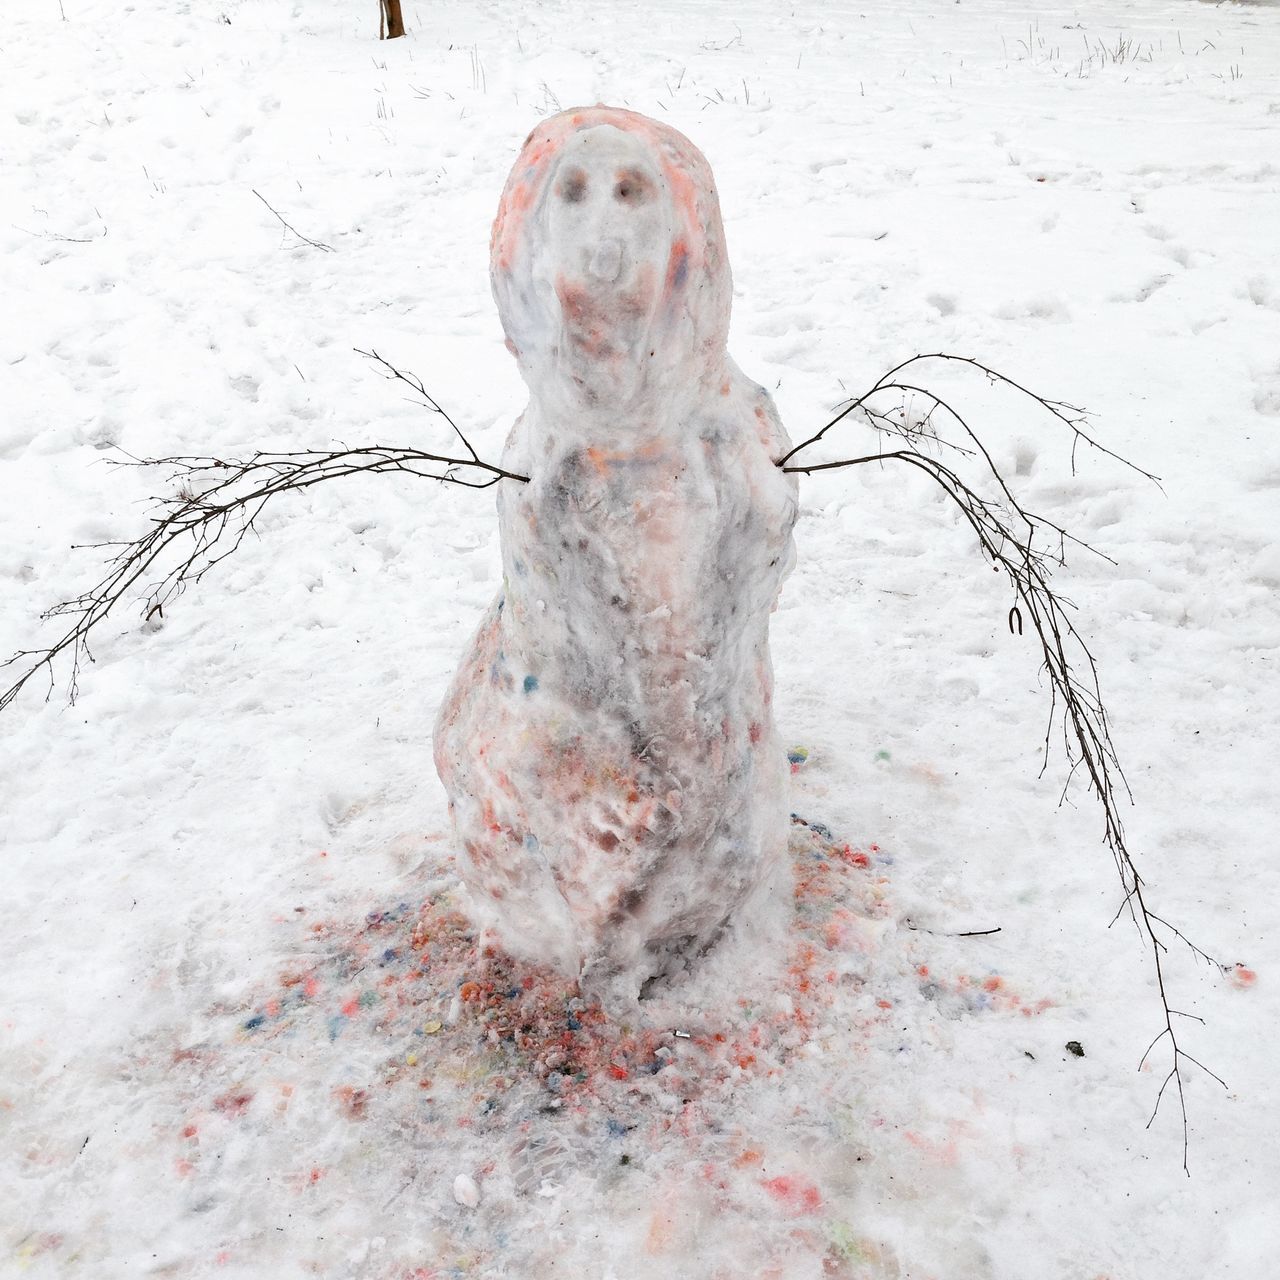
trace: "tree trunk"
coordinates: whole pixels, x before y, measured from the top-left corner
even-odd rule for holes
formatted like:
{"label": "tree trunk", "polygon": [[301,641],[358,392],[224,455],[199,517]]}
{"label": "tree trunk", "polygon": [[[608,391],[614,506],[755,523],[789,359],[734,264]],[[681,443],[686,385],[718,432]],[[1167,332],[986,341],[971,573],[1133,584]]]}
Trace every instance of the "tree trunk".
{"label": "tree trunk", "polygon": [[401,6],[401,0],[380,0],[380,38],[388,39],[401,37],[405,35]]}

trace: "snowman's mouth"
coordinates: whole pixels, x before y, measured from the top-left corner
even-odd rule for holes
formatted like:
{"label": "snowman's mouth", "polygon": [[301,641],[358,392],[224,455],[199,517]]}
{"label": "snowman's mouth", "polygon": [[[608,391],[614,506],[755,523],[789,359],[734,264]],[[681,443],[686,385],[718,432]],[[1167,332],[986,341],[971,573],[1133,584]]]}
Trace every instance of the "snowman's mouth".
{"label": "snowman's mouth", "polygon": [[648,332],[655,294],[652,269],[644,269],[632,280],[620,287],[598,280],[571,280],[562,275],[557,281],[556,290],[560,305],[565,348],[576,357],[606,366],[637,358]]}

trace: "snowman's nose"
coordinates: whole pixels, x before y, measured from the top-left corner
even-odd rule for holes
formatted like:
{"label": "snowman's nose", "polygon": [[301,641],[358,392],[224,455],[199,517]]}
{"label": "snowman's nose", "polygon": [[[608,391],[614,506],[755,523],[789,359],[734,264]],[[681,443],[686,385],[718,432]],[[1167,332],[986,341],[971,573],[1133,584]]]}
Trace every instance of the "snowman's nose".
{"label": "snowman's nose", "polygon": [[606,283],[615,281],[619,273],[622,259],[622,244],[616,239],[606,239],[600,242],[590,260],[589,271],[594,278]]}

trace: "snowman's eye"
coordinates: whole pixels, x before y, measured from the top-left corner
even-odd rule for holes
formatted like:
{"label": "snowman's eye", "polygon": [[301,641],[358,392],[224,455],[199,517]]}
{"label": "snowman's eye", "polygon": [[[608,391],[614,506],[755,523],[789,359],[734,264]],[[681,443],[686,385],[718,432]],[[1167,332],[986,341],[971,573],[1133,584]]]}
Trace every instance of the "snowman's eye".
{"label": "snowman's eye", "polygon": [[652,194],[652,185],[644,174],[636,170],[620,172],[614,191],[615,199],[622,203],[636,205],[646,203]]}
{"label": "snowman's eye", "polygon": [[585,198],[587,190],[587,175],[580,169],[574,169],[569,171],[564,175],[559,184],[559,195],[564,202],[575,204],[580,202]]}

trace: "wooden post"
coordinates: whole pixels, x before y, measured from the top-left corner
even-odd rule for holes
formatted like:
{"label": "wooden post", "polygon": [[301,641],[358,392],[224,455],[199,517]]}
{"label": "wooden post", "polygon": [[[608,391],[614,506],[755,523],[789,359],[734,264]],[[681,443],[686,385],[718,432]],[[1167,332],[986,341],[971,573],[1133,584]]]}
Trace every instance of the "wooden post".
{"label": "wooden post", "polygon": [[405,33],[401,8],[401,0],[380,0],[380,39],[387,39],[403,37]]}

